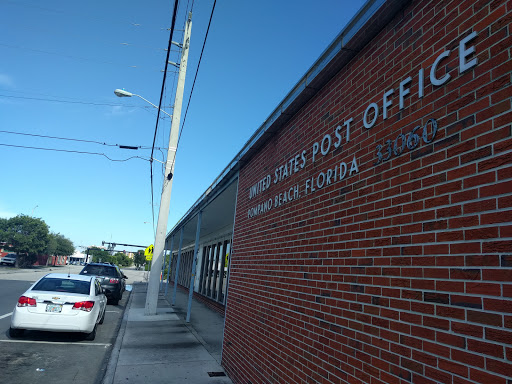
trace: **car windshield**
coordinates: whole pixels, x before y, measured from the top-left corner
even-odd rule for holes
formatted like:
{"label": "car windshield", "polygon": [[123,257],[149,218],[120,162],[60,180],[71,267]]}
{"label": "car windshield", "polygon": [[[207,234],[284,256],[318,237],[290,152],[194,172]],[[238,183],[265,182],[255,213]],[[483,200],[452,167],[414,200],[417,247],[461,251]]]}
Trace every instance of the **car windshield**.
{"label": "car windshield", "polygon": [[90,290],[90,281],[85,281],[68,279],[52,278],[44,278],[36,284],[32,290],[43,291],[50,291],[71,293],[78,294],[89,294]]}
{"label": "car windshield", "polygon": [[98,265],[89,265],[83,269],[81,273],[82,274],[87,274],[101,276],[115,277],[117,276],[115,268]]}

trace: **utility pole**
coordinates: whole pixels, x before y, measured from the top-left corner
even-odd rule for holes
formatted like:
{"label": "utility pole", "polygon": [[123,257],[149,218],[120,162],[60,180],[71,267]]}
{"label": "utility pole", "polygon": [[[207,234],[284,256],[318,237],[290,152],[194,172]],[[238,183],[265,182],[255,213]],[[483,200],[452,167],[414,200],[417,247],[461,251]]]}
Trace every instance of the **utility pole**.
{"label": "utility pole", "polygon": [[184,35],[183,40],[182,52],[173,112],[165,170],[165,175],[163,185],[155,240],[147,293],[144,314],[147,316],[156,315],[159,288],[160,272],[162,268],[163,257],[168,220],[173,177],[178,138],[185,78],[189,50],[191,27],[192,23],[191,18],[192,14],[189,13]]}

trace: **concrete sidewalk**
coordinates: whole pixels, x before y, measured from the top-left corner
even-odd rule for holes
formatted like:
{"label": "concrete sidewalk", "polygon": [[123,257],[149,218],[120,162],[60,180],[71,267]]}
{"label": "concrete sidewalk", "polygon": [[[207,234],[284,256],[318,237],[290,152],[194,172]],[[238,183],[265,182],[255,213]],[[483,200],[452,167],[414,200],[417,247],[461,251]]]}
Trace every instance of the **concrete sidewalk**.
{"label": "concrete sidewalk", "polygon": [[109,361],[103,384],[152,383],[206,383],[211,384],[232,383],[220,365],[224,319],[218,314],[199,302],[193,301],[191,313],[191,323],[185,323],[188,294],[178,288],[175,306],[171,308],[172,286],[169,286],[167,298],[161,292],[159,296],[156,316],[144,316],[144,309],[148,283],[135,283],[133,287],[127,305],[118,336]]}

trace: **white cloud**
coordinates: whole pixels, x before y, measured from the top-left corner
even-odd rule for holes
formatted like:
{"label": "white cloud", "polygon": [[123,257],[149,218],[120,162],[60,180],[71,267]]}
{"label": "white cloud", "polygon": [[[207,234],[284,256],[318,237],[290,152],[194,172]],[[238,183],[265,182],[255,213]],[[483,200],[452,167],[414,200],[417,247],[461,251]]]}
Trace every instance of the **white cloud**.
{"label": "white cloud", "polygon": [[133,108],[129,108],[121,106],[112,106],[110,109],[109,113],[106,115],[111,116],[122,116],[130,114],[131,114],[136,110]]}
{"label": "white cloud", "polygon": [[119,114],[123,113],[122,112],[122,108],[124,107],[118,106],[113,106],[110,113],[114,115]]}
{"label": "white cloud", "polygon": [[0,86],[14,88],[14,82],[13,78],[5,74],[0,73]]}

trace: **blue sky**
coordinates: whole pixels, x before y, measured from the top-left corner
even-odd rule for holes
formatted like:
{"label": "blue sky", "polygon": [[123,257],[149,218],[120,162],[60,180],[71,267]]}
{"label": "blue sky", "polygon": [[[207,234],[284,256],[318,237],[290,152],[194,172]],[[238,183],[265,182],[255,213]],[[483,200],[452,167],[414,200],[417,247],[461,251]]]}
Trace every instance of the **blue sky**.
{"label": "blue sky", "polygon": [[[0,0],[0,144],[2,179],[0,194],[0,218],[26,214],[41,218],[50,226],[50,230],[70,238],[76,247],[110,242],[147,245],[154,242],[149,161],[136,158],[125,161],[109,161],[103,154],[114,160],[125,160],[133,156],[149,159],[150,149],[129,150],[117,148],[116,144],[151,148],[156,122],[156,110],[139,98],[117,98],[113,92],[117,87],[138,94],[157,105],[159,101],[174,2],[157,0],[149,2],[111,0],[79,2],[58,0]],[[225,0],[217,2],[202,60],[179,145],[174,176],[168,230],[172,227],[213,181],[365,2],[356,0],[278,1],[274,0],[246,1]],[[193,4],[191,43],[183,103],[182,124],[214,0],[195,0]],[[177,77],[169,66],[163,104],[171,115]],[[155,226],[162,185],[162,166],[155,160],[153,169]],[[193,3],[181,1],[173,40],[181,42],[186,12]],[[155,146],[165,148],[168,142],[170,119],[165,117],[159,124]],[[155,150],[155,157],[162,161],[165,150]],[[61,151],[29,149],[19,146],[57,149]],[[171,61],[178,61],[177,53],[171,50]],[[62,139],[40,138],[51,135]]]}

